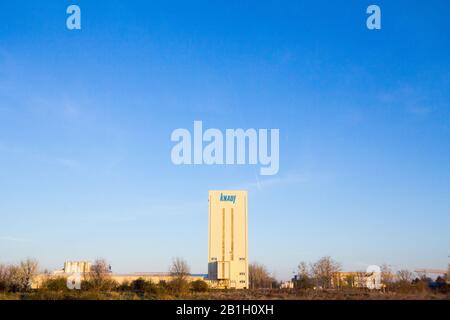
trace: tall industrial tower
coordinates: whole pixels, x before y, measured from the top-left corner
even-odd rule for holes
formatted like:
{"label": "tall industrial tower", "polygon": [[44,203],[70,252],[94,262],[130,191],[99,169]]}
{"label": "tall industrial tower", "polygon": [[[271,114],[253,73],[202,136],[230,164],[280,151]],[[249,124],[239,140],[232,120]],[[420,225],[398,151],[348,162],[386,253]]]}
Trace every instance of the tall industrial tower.
{"label": "tall industrial tower", "polygon": [[209,229],[208,252],[208,278],[216,287],[223,288],[228,288],[245,289],[249,287],[248,268],[248,197],[247,191],[209,191]]}

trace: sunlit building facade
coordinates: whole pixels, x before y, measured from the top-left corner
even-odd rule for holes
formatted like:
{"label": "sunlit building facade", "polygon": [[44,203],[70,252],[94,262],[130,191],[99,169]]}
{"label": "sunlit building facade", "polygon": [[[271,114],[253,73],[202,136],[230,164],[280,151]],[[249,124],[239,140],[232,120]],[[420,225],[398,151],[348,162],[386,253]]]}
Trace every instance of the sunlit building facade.
{"label": "sunlit building facade", "polygon": [[246,191],[242,191],[225,190],[223,191],[209,191],[209,216],[208,221],[209,225],[208,240],[208,279],[214,287],[227,288],[245,289],[249,287],[248,274],[248,195]]}

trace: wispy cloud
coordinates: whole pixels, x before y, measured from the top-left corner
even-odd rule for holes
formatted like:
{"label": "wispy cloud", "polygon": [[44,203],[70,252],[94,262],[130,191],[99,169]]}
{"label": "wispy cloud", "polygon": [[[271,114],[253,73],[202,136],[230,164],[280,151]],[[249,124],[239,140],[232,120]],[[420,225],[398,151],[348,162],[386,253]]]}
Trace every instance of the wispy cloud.
{"label": "wispy cloud", "polygon": [[[152,203],[144,204],[134,207],[117,209],[114,213],[108,214],[103,212],[98,214],[94,212],[90,213],[85,212],[81,215],[76,216],[77,221],[105,224],[122,224],[148,221],[153,219],[156,217],[167,217],[174,218],[184,216],[192,217],[200,214],[203,215],[207,210],[207,203],[204,198],[197,201],[194,201],[178,203],[171,203],[167,202],[161,203]],[[72,216],[67,216],[64,218],[69,220],[76,217]]]}
{"label": "wispy cloud", "polygon": [[79,116],[81,112],[80,108],[72,103],[70,102],[66,102],[63,107],[63,114],[68,118],[75,118]]}
{"label": "wispy cloud", "polygon": [[408,84],[404,84],[390,91],[383,92],[378,95],[378,99],[381,103],[389,105],[393,105],[398,106],[404,109],[407,113],[418,116],[425,116],[433,112],[433,108],[429,106],[427,101],[428,97],[420,88],[416,88]]}
{"label": "wispy cloud", "polygon": [[284,176],[268,178],[260,178],[257,174],[255,177],[255,181],[247,182],[237,186],[236,186],[231,189],[255,190],[261,190],[274,187],[307,182],[308,180],[306,177],[299,174],[292,173]]}
{"label": "wispy cloud", "polygon": [[48,162],[52,163],[52,162],[58,165],[68,168],[73,168],[71,169],[78,168],[81,166],[79,162],[77,160],[62,158],[57,158],[50,161]]}
{"label": "wispy cloud", "polygon": [[432,108],[424,106],[410,106],[408,109],[409,112],[416,115],[426,115],[432,112]]}
{"label": "wispy cloud", "polygon": [[55,165],[71,169],[79,168],[81,165],[77,160],[61,157],[52,157],[24,149],[24,148],[7,144],[0,141],[0,152],[3,152],[26,158],[30,160],[36,161],[52,165]]}
{"label": "wispy cloud", "polygon": [[0,241],[10,242],[14,242],[23,243],[31,242],[31,240],[26,238],[13,237],[9,236],[0,236]]}
{"label": "wispy cloud", "polygon": [[80,105],[80,103],[76,103],[73,99],[65,97],[56,98],[52,97],[51,98],[44,96],[35,96],[28,98],[25,102],[27,106],[29,106],[27,111],[36,116],[54,117],[58,119],[67,120],[74,120],[81,117],[83,115],[83,111]]}

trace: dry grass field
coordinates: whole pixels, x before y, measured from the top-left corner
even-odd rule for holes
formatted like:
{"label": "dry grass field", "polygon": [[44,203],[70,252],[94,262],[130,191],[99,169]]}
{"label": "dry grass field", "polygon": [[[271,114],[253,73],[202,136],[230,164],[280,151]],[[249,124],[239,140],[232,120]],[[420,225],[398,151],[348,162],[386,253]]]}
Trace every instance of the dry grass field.
{"label": "dry grass field", "polygon": [[428,290],[412,292],[382,292],[374,291],[343,289],[345,290],[303,290],[299,291],[275,290],[210,290],[206,292],[192,292],[181,294],[176,294],[164,292],[159,293],[135,292],[123,292],[75,291],[70,291],[58,292],[41,290],[32,292],[22,293],[0,293],[0,300],[172,300],[176,299],[189,300],[450,300],[450,293],[445,293]]}

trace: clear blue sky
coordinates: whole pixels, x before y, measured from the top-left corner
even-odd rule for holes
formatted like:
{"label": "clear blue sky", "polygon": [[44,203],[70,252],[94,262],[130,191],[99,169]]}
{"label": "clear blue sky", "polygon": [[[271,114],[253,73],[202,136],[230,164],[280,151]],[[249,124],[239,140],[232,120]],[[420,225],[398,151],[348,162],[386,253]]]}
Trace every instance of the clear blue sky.
{"label": "clear blue sky", "polygon": [[[15,262],[28,256],[38,259],[44,268],[60,268],[65,260],[107,258],[116,272],[166,271],[173,256],[183,256],[197,273],[207,271],[207,193],[209,189],[242,188],[249,189],[249,260],[263,263],[280,278],[289,278],[299,261],[311,261],[328,254],[342,263],[345,270],[363,270],[370,264],[390,263],[394,268],[446,267],[450,250],[450,1],[420,1],[210,1],[1,1],[0,11],[0,262]],[[175,167],[170,160],[170,133],[177,128],[192,128],[193,120],[202,120],[206,128],[280,128],[280,172],[274,177],[261,177],[257,166]],[[374,2],[382,8],[382,31],[369,31],[366,27],[366,7]],[[66,30],[66,7],[74,2],[82,9],[82,31]]]}

